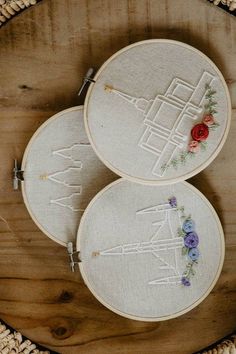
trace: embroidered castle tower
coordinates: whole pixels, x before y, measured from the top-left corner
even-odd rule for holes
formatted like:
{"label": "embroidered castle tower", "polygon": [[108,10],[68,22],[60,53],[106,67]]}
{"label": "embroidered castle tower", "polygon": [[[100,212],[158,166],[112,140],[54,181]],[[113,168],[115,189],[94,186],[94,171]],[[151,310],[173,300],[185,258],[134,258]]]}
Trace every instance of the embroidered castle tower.
{"label": "embroidered castle tower", "polygon": [[144,98],[133,97],[114,88],[109,86],[105,86],[105,90],[114,93],[134,106],[138,110],[143,112],[144,118],[143,122],[145,126],[144,132],[139,141],[138,145],[142,148],[156,156],[156,160],[152,169],[152,174],[161,177],[166,173],[161,167],[164,163],[168,163],[172,158],[178,149],[183,149],[183,143],[187,141],[189,134],[189,129],[186,128],[185,120],[196,120],[203,109],[203,103],[206,90],[206,85],[210,85],[215,77],[211,73],[204,71],[195,86],[179,78],[174,78],[166,91],[163,95],[158,94],[155,99],[147,100]]}
{"label": "embroidered castle tower", "polygon": [[119,245],[111,248],[94,253],[95,255],[106,256],[124,256],[150,254],[158,259],[159,266],[156,267],[162,275],[157,279],[148,281],[148,285],[164,285],[177,284],[181,283],[181,273],[179,269],[178,261],[183,245],[183,238],[175,236],[177,228],[181,226],[180,216],[177,207],[173,207],[168,203],[164,204],[161,204],[143,209],[136,212],[136,216],[144,217],[152,215],[157,215],[158,221],[151,223],[156,229],[149,242],[148,241],[133,243]]}
{"label": "embroidered castle tower", "polygon": [[80,198],[79,198],[82,193],[82,185],[78,184],[78,180],[83,166],[81,159],[81,152],[83,148],[91,147],[91,145],[87,143],[76,143],[70,146],[52,151],[52,155],[62,158],[68,161],[72,165],[63,170],[58,171],[45,175],[39,177],[43,180],[49,180],[54,183],[61,185],[60,191],[64,191],[63,196],[59,196],[58,198],[50,199],[50,204],[59,206],[68,209],[73,212],[82,212],[85,210],[80,208]]}

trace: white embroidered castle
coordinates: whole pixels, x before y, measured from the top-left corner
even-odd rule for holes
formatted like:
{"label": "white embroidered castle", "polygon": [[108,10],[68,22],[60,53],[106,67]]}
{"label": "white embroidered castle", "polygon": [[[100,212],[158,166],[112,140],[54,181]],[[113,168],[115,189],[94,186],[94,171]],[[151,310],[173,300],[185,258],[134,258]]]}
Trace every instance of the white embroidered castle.
{"label": "white embroidered castle", "polygon": [[151,224],[157,228],[150,241],[133,243],[120,245],[98,252],[99,255],[104,256],[117,256],[140,255],[150,253],[158,259],[159,267],[157,263],[157,268],[162,275],[158,278],[148,282],[149,285],[164,285],[177,284],[181,283],[181,273],[179,269],[178,260],[181,254],[181,250],[183,246],[183,238],[176,236],[178,227],[181,227],[181,221],[179,213],[176,207],[171,207],[169,203],[168,203],[146,208],[136,212],[136,215],[144,217],[150,214],[157,214],[157,217],[161,219]]}
{"label": "white embroidered castle", "polygon": [[206,90],[206,85],[210,85],[215,77],[211,73],[204,71],[197,83],[193,85],[179,78],[174,78],[166,91],[163,95],[158,94],[155,99],[148,100],[144,98],[139,98],[133,97],[114,88],[109,86],[104,87],[108,91],[113,92],[133,105],[138,110],[143,112],[145,129],[139,141],[138,145],[142,148],[156,156],[156,160],[152,169],[152,174],[160,177],[164,176],[165,171],[160,167],[170,162],[177,150],[183,148],[183,143],[187,141],[190,132],[186,125],[186,120],[196,120],[203,109],[203,103]]}
{"label": "white embroidered castle", "polygon": [[85,209],[81,209],[75,205],[78,205],[79,197],[82,194],[79,192],[77,193],[72,193],[71,195],[64,197],[58,198],[53,200],[52,198],[49,203],[53,204],[66,208],[74,212],[83,212],[84,210]]}
{"label": "white embroidered castle", "polygon": [[62,185],[62,191],[64,186],[66,190],[70,189],[72,192],[68,195],[54,199],[50,199],[50,204],[52,204],[69,209],[73,212],[84,211],[84,209],[79,209],[79,197],[82,193],[82,186],[77,183],[79,173],[83,167],[82,161],[77,157],[81,155],[81,149],[88,147],[91,147],[90,144],[84,143],[76,143],[68,147],[52,151],[52,156],[58,156],[64,159],[71,161],[74,166],[70,166],[63,170],[52,173],[40,178]]}
{"label": "white embroidered castle", "polygon": [[82,164],[79,165],[81,166],[75,167],[69,167],[64,170],[60,171],[47,175],[47,178],[50,180],[54,182],[62,185],[69,188],[75,188],[79,190],[79,193],[83,192],[82,191],[82,186],[75,183],[73,183],[74,177],[75,176],[73,175],[78,176],[78,172],[82,169]]}
{"label": "white embroidered castle", "polygon": [[70,160],[75,164],[81,167],[82,169],[82,164],[80,160],[77,157],[79,154],[82,147],[90,146],[90,144],[86,143],[75,143],[69,147],[56,150],[52,151],[52,154],[55,155],[62,157],[62,158]]}

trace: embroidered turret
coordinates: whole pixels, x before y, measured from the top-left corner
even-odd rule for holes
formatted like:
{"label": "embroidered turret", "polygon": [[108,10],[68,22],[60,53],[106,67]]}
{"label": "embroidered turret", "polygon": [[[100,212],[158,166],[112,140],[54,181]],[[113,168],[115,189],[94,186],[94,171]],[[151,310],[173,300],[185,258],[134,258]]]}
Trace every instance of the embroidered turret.
{"label": "embroidered turret", "polygon": [[105,85],[105,90],[114,94],[133,105],[137,110],[142,112],[144,116],[144,131],[139,141],[138,145],[143,149],[155,155],[156,157],[152,170],[152,174],[161,177],[164,175],[165,171],[161,167],[164,163],[168,163],[172,158],[178,149],[182,149],[188,138],[189,132],[189,127],[185,120],[196,120],[203,111],[203,103],[206,90],[206,86],[211,84],[215,76],[205,70],[197,83],[193,85],[179,78],[174,78],[164,94],[159,94],[153,99],[148,100],[142,97],[134,97],[108,85]]}
{"label": "embroidered turret", "polygon": [[178,264],[178,259],[183,247],[183,239],[177,236],[177,228],[181,226],[180,214],[178,208],[168,203],[164,203],[142,209],[137,211],[136,214],[138,218],[143,217],[157,216],[158,220],[151,223],[155,228],[155,232],[151,237],[150,241],[144,241],[119,245],[103,250],[94,252],[94,255],[107,256],[127,256],[140,257],[146,254],[150,254],[157,258],[159,265],[158,270],[167,274],[159,278],[148,282],[149,285],[153,285],[176,284],[181,283],[181,273]]}
{"label": "embroidered turret", "polygon": [[[81,180],[80,175],[81,171],[83,167],[82,157],[82,153],[83,149],[91,148],[91,145],[88,143],[76,143],[68,147],[57,149],[52,151],[52,156],[62,158],[69,161],[68,162],[73,165],[62,170],[51,173],[45,174],[40,176],[40,180],[47,180],[62,186],[65,187],[64,194],[67,194],[62,197],[51,198],[50,203],[52,205],[56,205],[70,210],[73,212],[83,212],[85,209],[81,209],[79,203],[80,199],[79,197],[82,193],[82,185],[78,182]],[[72,193],[68,195],[69,188]]]}

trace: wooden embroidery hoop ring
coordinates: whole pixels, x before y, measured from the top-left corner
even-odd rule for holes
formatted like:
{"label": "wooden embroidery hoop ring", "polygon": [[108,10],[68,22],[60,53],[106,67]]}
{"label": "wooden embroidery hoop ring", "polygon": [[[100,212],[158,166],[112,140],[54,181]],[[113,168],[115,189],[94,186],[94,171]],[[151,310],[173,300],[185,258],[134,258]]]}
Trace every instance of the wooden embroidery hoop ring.
{"label": "wooden embroidery hoop ring", "polygon": [[[206,168],[217,156],[221,150],[227,138],[229,132],[231,120],[231,102],[229,92],[224,78],[222,74],[216,65],[203,53],[197,49],[187,44],[183,43],[179,41],[164,39],[152,39],[148,40],[140,41],[125,47],[114,54],[104,63],[93,78],[95,82],[92,82],[89,87],[85,100],[84,107],[84,119],[86,132],[89,139],[90,143],[94,150],[97,155],[100,159],[107,167],[120,176],[134,182],[139,183],[151,185],[165,185],[180,182],[188,179],[194,176]],[[121,171],[115,167],[100,154],[91,134],[88,122],[88,110],[89,100],[93,90],[95,84],[100,75],[110,62],[124,52],[130,49],[143,44],[147,44],[148,43],[169,43],[176,44],[185,48],[189,49],[203,57],[214,69],[217,73],[225,89],[227,100],[228,111],[227,112],[227,123],[224,134],[219,144],[215,150],[209,158],[199,166],[192,171],[181,176],[172,179],[164,180],[149,180],[137,177],[131,176]]]}
{"label": "wooden embroidery hoop ring", "polygon": [[[129,319],[141,321],[155,322],[167,320],[175,318],[180,316],[188,312],[194,308],[202,302],[209,294],[215,285],[220,275],[223,266],[225,254],[225,247],[224,234],[222,226],[218,216],[215,210],[211,204],[208,200],[198,189],[187,182],[184,181],[179,183],[181,183],[185,185],[189,188],[203,200],[211,211],[216,221],[219,231],[220,238],[221,244],[221,256],[220,261],[215,277],[206,292],[196,301],[191,305],[184,309],[173,314],[166,316],[152,318],[148,317],[141,317],[125,313],[113,307],[100,297],[96,293],[89,281],[84,270],[83,266],[83,262],[79,263],[80,272],[85,283],[91,292],[95,297],[100,302],[106,307],[112,311],[120,315]],[[116,185],[126,180],[121,178],[111,183],[103,189],[91,200],[86,209],[82,217],[80,222],[80,226],[78,230],[77,237],[76,250],[81,251],[80,243],[82,235],[82,232],[84,221],[92,206],[106,191]]]}
{"label": "wooden embroidery hoop ring", "polygon": [[[82,111],[84,107],[85,106],[75,106],[70,108],[69,108],[59,112],[54,115],[44,122],[36,131],[31,138],[25,150],[23,157],[21,168],[24,172],[26,164],[28,155],[28,154],[36,137],[51,123],[59,117],[67,113],[75,111]],[[67,247],[67,242],[64,242],[57,238],[46,230],[38,221],[31,209],[30,205],[28,201],[24,184],[24,181],[22,181],[21,186],[22,194],[25,205],[31,217],[34,222],[43,233],[51,239],[61,245],[65,247]]]}

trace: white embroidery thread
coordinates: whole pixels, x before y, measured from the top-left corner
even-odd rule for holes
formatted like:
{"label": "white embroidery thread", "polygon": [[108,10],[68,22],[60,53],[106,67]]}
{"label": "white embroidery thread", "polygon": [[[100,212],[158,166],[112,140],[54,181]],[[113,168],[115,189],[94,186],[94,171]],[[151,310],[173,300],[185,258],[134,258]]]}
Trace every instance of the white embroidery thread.
{"label": "white embroidery thread", "polygon": [[[53,182],[63,185],[66,187],[70,188],[74,188],[79,189],[80,193],[82,193],[82,186],[78,184],[70,183],[66,181],[66,177],[67,173],[69,176],[72,171],[78,172],[83,167],[68,167],[67,169],[53,173],[49,175],[47,175],[47,178]],[[64,179],[63,180],[59,179],[60,177],[61,175]]]}
{"label": "white embroidery thread", "polygon": [[56,155],[62,157],[62,158],[71,160],[73,163],[78,164],[82,169],[82,165],[81,161],[76,158],[74,158],[74,155],[79,154],[81,149],[81,147],[90,147],[92,146],[88,143],[76,143],[68,147],[52,151],[52,155]]}
{"label": "white embroidery thread", "polygon": [[[189,132],[185,132],[183,121],[187,119],[196,120],[203,109],[202,107],[206,91],[205,86],[211,84],[215,76],[205,70],[195,86],[179,78],[174,78],[166,91],[163,95],[158,94],[155,99],[148,100],[142,97],[133,97],[114,88],[109,86],[105,86],[105,90],[114,93],[131,104],[135,106],[135,108],[143,113],[145,129],[137,145],[156,156],[156,160],[152,169],[152,174],[163,178],[165,171],[160,167],[165,163],[169,163],[178,149],[182,149],[185,141],[187,140]],[[168,120],[164,120],[165,116],[168,116]]]}
{"label": "white embroidery thread", "polygon": [[64,197],[60,197],[55,199],[51,199],[50,203],[58,206],[66,208],[74,212],[83,212],[84,210],[77,207],[79,201],[79,197],[82,193],[82,187],[80,184],[74,183],[69,182],[69,178],[73,172],[78,173],[83,167],[82,161],[75,156],[80,156],[82,147],[91,147],[90,143],[75,143],[68,147],[63,148],[52,151],[52,155],[61,157],[72,162],[76,166],[70,166],[63,170],[59,171],[53,173],[40,176],[41,180],[49,180],[53,182],[61,185],[67,188],[72,188],[78,191],[68,196]]}
{"label": "white embroidery thread", "polygon": [[85,210],[80,208],[79,208],[75,206],[78,202],[78,197],[81,193],[77,192],[79,193],[73,193],[70,195],[66,197],[62,197],[52,200],[50,200],[50,203],[53,204],[57,205],[61,207],[67,208],[74,212],[82,212]]}
{"label": "white embroidery thread", "polygon": [[[177,237],[173,230],[171,217],[171,213],[176,213],[178,221],[178,226],[181,226],[181,221],[178,209],[170,206],[170,203],[164,203],[137,211],[135,215],[146,215],[158,213],[162,213],[163,217],[162,220],[151,223],[157,228],[150,241],[141,242],[119,245],[96,253],[102,256],[121,256],[133,254],[143,254],[150,253],[156,257],[161,263],[159,269],[168,271],[169,274],[148,282],[149,285],[162,285],[171,284],[175,285],[181,283],[181,274],[179,270],[177,258],[178,258],[177,252],[183,247],[183,238]],[[168,227],[171,237],[160,239],[164,226]],[[167,260],[163,254],[167,250],[171,260],[171,262]]]}

